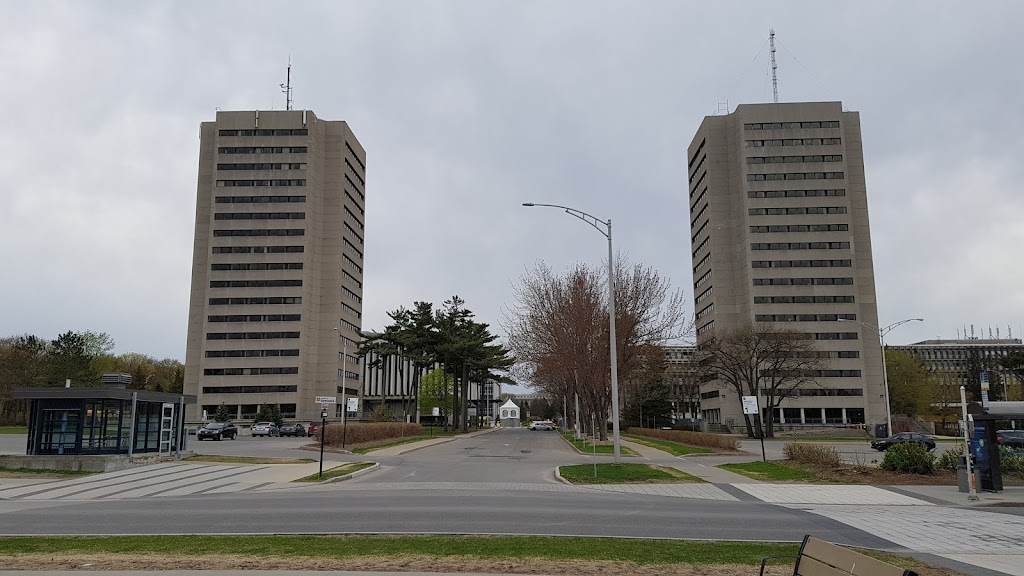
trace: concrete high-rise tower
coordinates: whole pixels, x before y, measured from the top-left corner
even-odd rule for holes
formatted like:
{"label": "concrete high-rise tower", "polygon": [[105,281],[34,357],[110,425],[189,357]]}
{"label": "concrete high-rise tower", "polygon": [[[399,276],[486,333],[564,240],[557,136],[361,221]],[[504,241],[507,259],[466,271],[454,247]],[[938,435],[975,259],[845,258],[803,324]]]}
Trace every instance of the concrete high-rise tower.
{"label": "concrete high-rise tower", "polygon": [[[777,422],[812,424],[886,423],[881,351],[878,333],[849,320],[878,325],[859,112],[844,112],[841,102],[742,104],[731,114],[705,117],[688,149],[688,161],[691,249],[698,345],[720,332],[767,322],[805,332],[828,357],[814,385],[801,385],[773,416]],[[734,392],[713,380],[702,387],[701,413],[707,421],[741,425],[743,420],[741,405]]]}
{"label": "concrete high-rise tower", "polygon": [[[359,367],[355,352],[361,328],[363,281],[365,187],[365,152],[346,122],[321,120],[309,110],[218,112],[214,122],[202,122],[194,248],[184,390],[199,397],[187,419],[193,423],[225,404],[234,419],[252,419],[261,404],[279,405],[285,418],[318,419],[321,407],[313,402],[316,395],[339,396],[344,384],[350,397],[359,393]],[[342,363],[342,352],[347,346],[348,358]]]}

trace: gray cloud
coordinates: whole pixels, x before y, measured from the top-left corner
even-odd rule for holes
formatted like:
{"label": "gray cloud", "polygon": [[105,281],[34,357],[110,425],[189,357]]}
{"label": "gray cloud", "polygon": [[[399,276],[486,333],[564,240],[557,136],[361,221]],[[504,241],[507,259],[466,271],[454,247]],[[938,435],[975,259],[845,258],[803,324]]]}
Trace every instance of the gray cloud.
{"label": "gray cloud", "polygon": [[0,324],[3,334],[30,332],[50,337],[66,329],[99,329],[115,336],[120,350],[183,358],[193,229],[199,124],[220,109],[283,108],[280,84],[289,53],[294,63],[296,104],[325,118],[347,120],[368,151],[365,327],[382,327],[388,310],[421,299],[437,302],[458,292],[484,321],[496,323],[518,276],[540,258],[559,268],[581,259],[599,265],[606,251],[600,234],[556,211],[520,208],[523,201],[565,204],[614,220],[617,247],[688,289],[691,281],[685,193],[685,148],[702,117],[727,104],[770,100],[766,51],[753,61],[771,25],[779,39],[780,95],[783,100],[839,99],[862,115],[881,323],[919,315],[928,322],[899,328],[892,342],[954,335],[963,324],[1024,325],[1023,271],[1019,265],[1024,206],[1013,168],[1024,154],[1014,97],[1024,92],[1015,27],[1024,9],[1012,1],[991,3],[984,12],[953,2],[796,3],[546,2],[229,3],[33,2],[0,4],[4,126],[0,147],[0,232],[3,242]]}

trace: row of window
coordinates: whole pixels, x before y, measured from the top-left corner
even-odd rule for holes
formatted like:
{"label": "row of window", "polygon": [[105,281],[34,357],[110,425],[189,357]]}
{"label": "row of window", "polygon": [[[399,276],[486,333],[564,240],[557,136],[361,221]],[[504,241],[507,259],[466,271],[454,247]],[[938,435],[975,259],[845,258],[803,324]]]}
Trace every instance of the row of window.
{"label": "row of window", "polygon": [[274,297],[252,297],[230,298],[209,298],[209,305],[269,305],[292,304],[302,304],[302,297],[282,297],[276,296]]}
{"label": "row of window", "polygon": [[834,303],[854,303],[854,296],[848,296],[758,296],[753,299],[753,304],[792,304],[790,303],[803,304]]}
{"label": "row of window", "polygon": [[751,243],[751,250],[789,250],[822,249],[850,249],[850,242],[842,241],[838,242],[812,242],[770,243]]}
{"label": "row of window", "polygon": [[360,260],[364,259],[363,252],[356,247],[352,242],[343,236],[342,239],[349,248],[355,252],[359,256]]}
{"label": "row of window", "polygon": [[359,228],[360,230],[364,230],[364,226],[359,217],[354,214],[348,206],[344,206],[345,211],[352,219]]}
{"label": "row of window", "polygon": [[846,196],[846,189],[817,189],[815,190],[780,190],[758,191],[747,191],[748,198],[754,199],[757,198],[777,198],[800,197],[817,197]]}
{"label": "row of window", "polygon": [[810,121],[808,122],[754,123],[748,123],[744,124],[744,130],[762,130],[785,129],[833,128],[839,128],[839,121]]}
{"label": "row of window", "polygon": [[702,266],[710,261],[711,254],[709,252],[700,262],[699,261],[695,267],[694,265],[693,271],[694,273]]}
{"label": "row of window", "polygon": [[[859,388],[797,388],[790,390],[787,394],[788,397],[823,397],[846,396],[863,396],[863,389]],[[767,395],[770,391],[762,388],[761,395]]]}
{"label": "row of window", "polygon": [[714,304],[713,302],[695,314],[695,319],[700,319],[714,311]]}
{"label": "row of window", "polygon": [[278,393],[293,393],[297,391],[297,385],[271,385],[267,386],[203,386],[203,394],[251,394]]}
{"label": "row of window", "polygon": [[[706,186],[702,191],[700,195],[691,203],[690,208],[691,214],[698,204],[705,198],[708,190]],[[692,192],[690,197],[692,198]]]}
{"label": "row of window", "polygon": [[274,213],[262,213],[264,212],[250,213],[214,213],[214,220],[285,220],[290,219],[305,220],[305,212],[298,212],[292,213],[288,212]]}
{"label": "row of window", "polygon": [[247,246],[227,246],[225,247],[212,247],[212,254],[246,253],[304,253],[304,246]]}
{"label": "row of window", "polygon": [[345,142],[346,147],[352,156],[356,161],[365,173],[365,166],[359,158],[359,156],[354,149],[353,149],[348,141]]}
{"label": "row of window", "polygon": [[211,271],[244,271],[267,270],[303,270],[303,263],[299,262],[290,262],[288,263],[242,263],[220,264],[217,263],[211,264]]}
{"label": "row of window", "polygon": [[793,163],[816,162],[842,162],[842,155],[795,155],[793,156],[752,157],[747,157],[747,164]]}
{"label": "row of window", "polygon": [[302,229],[249,229],[245,230],[213,230],[213,237],[247,237],[270,236],[304,236],[306,230]]}
{"label": "row of window", "polygon": [[815,267],[852,267],[852,260],[846,259],[839,260],[789,260],[767,261],[751,261],[751,268],[792,268]]}
{"label": "row of window", "polygon": [[353,267],[358,270],[361,275],[363,272],[363,268],[354,260],[346,254],[343,254],[343,259]]}
{"label": "row of window", "polygon": [[206,340],[258,340],[281,339],[296,339],[300,337],[300,332],[243,332],[221,333],[206,333]]}
{"label": "row of window", "polygon": [[361,314],[359,311],[343,302],[339,303],[345,311],[350,314],[357,318],[361,318]]}
{"label": "row of window", "polygon": [[711,237],[709,236],[704,239],[698,247],[693,251],[692,256],[695,258],[698,253],[710,243]]}
{"label": "row of window", "polygon": [[215,350],[206,352],[206,358],[212,358],[241,357],[286,357],[299,356],[299,349],[268,349],[266,350]]}
{"label": "row of window", "polygon": [[343,222],[344,226],[351,232],[360,246],[364,245],[364,241],[361,235],[347,222]]}
{"label": "row of window", "polygon": [[696,183],[692,185],[689,197],[692,198],[697,189],[698,189],[707,175],[707,172],[705,171],[700,178]]}
{"label": "row of window", "polygon": [[688,168],[691,169],[696,161],[701,152],[704,148],[706,143],[706,139],[702,139],[702,141],[694,154],[690,159],[688,163]]}
{"label": "row of window", "polygon": [[298,374],[298,367],[265,367],[261,368],[210,368],[204,369],[204,376],[225,376],[248,375],[270,375],[293,374]]}
{"label": "row of window", "polygon": [[365,182],[359,171],[356,170],[348,160],[348,158],[345,158],[345,162],[350,171],[352,175],[354,175],[359,182],[361,187],[365,188]]}
{"label": "row of window", "polygon": [[359,280],[353,275],[346,270],[342,270],[342,273],[347,277],[354,283],[359,287],[362,288],[363,285],[361,281]]}
{"label": "row of window", "polygon": [[298,146],[294,147],[218,147],[218,154],[278,154],[283,153],[304,154],[308,152],[308,146]]}
{"label": "row of window", "polygon": [[705,400],[713,398],[716,398],[720,396],[720,390],[713,390],[701,393],[701,399]]}
{"label": "row of window", "polygon": [[306,186],[306,179],[262,179],[256,180],[249,179],[245,180],[216,180],[216,187],[302,187]]}
{"label": "row of window", "polygon": [[208,316],[208,321],[212,323],[219,322],[273,322],[296,321],[301,321],[301,314],[264,314],[260,315],[212,315]]}
{"label": "row of window", "polygon": [[849,231],[849,224],[818,224],[816,225],[782,225],[760,226],[750,226],[749,228],[751,233],[793,232],[816,232],[839,231]]}
{"label": "row of window", "polygon": [[695,303],[698,304],[704,300],[710,297],[713,293],[713,287],[709,287],[708,289],[703,292],[695,298]]}
{"label": "row of window", "polygon": [[363,299],[357,293],[342,285],[342,289],[343,295],[347,296],[352,300],[356,302],[361,303]]}
{"label": "row of window", "polygon": [[307,168],[307,163],[218,163],[217,169],[223,171],[240,171],[269,170],[303,170]]}
{"label": "row of window", "polygon": [[302,203],[306,202],[306,196],[218,196],[214,199],[216,203]]}
{"label": "row of window", "polygon": [[[693,234],[691,238],[691,242],[695,241],[697,237],[699,237],[704,230],[706,229],[710,222],[710,220],[705,220],[701,227],[697,231],[697,232]],[[706,205],[704,210],[702,210],[702,214],[706,209],[708,205]],[[692,229],[692,224],[691,227]]]}
{"label": "row of window", "polygon": [[696,168],[692,168],[690,171],[688,181],[692,181],[694,176],[699,172],[706,162],[707,158],[705,154],[705,156],[701,158],[700,162],[697,164]]}
{"label": "row of window", "polygon": [[712,271],[710,270],[702,275],[694,284],[694,289],[701,285],[711,280],[712,275]]}
{"label": "row of window", "polygon": [[839,145],[841,142],[840,138],[808,138],[798,139],[783,139],[761,140],[745,140],[746,147],[786,146],[802,146],[825,145]]}
{"label": "row of window", "polygon": [[815,214],[819,215],[828,214],[846,214],[849,209],[845,206],[832,206],[830,207],[799,207],[777,208],[752,208],[748,209],[748,215],[752,216],[767,215],[798,215]]}
{"label": "row of window", "polygon": [[808,172],[806,173],[784,173],[762,174],[747,174],[746,181],[771,181],[794,180],[844,179],[844,172]]}
{"label": "row of window", "polygon": [[707,332],[713,330],[715,322],[714,319],[706,324],[698,328],[696,332],[698,336]]}
{"label": "row of window", "polygon": [[244,129],[240,130],[222,129],[218,132],[219,136],[304,136],[308,135],[308,129]]}
{"label": "row of window", "polygon": [[245,280],[243,281],[235,280],[229,281],[210,281],[210,288],[253,288],[276,287],[298,287],[302,286],[302,280]]}
{"label": "row of window", "polygon": [[755,321],[760,322],[820,322],[846,320],[856,320],[856,314],[780,314],[772,315],[769,314],[765,315],[755,315]]}
{"label": "row of window", "polygon": [[853,278],[753,278],[753,286],[779,286],[802,285],[854,285]]}
{"label": "row of window", "polygon": [[813,337],[816,340],[856,340],[859,338],[857,332],[830,332],[828,333],[814,333]]}
{"label": "row of window", "polygon": [[695,226],[696,222],[700,220],[704,214],[709,210],[709,204],[705,204],[697,214],[691,220],[691,230]]}

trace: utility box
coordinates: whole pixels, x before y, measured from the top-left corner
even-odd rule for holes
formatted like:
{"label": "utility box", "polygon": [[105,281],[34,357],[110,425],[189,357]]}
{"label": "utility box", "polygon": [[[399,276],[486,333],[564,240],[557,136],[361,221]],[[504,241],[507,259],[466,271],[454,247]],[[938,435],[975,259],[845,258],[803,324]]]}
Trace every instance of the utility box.
{"label": "utility box", "polygon": [[888,427],[886,423],[879,423],[874,425],[874,437],[879,438],[885,438],[889,437]]}

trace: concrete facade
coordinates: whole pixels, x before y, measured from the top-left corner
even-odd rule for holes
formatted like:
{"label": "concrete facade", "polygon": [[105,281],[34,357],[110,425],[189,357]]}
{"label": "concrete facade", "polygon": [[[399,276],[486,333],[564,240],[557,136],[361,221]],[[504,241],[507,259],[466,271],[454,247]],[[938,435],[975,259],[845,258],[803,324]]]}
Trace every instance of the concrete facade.
{"label": "concrete facade", "polygon": [[[799,396],[785,400],[776,421],[803,424],[848,424],[884,422],[886,418],[878,334],[839,317],[878,326],[859,113],[844,111],[840,102],[739,105],[732,114],[705,117],[688,149],[689,198],[693,280],[698,347],[716,332],[766,322],[808,333],[820,350],[829,352],[826,369],[816,386],[801,386]],[[701,412],[706,421],[737,424],[744,422],[737,394],[712,380],[701,387]]]}
{"label": "concrete facade", "polygon": [[[1002,398],[1015,395],[1023,384],[1014,373],[1002,367],[1000,360],[1007,355],[1024,352],[1024,344],[1020,338],[966,338],[964,339],[940,339],[928,340],[906,345],[887,345],[886,348],[905,352],[921,359],[927,369],[938,378],[940,385],[949,386],[955,389],[945,394],[940,394],[940,399],[948,397],[959,403],[959,385],[967,385],[969,365],[973,358],[985,370],[999,374],[998,384],[1002,389]],[[1020,400],[1014,396],[1013,400]]]}
{"label": "concrete facade", "polygon": [[342,339],[347,338],[346,387],[359,389],[359,361],[355,355],[361,329],[365,198],[365,151],[344,121],[324,121],[310,111],[287,111],[219,111],[214,122],[202,122],[197,191],[195,234],[184,390],[198,397],[198,404],[187,415],[189,422],[197,422],[224,403],[236,419],[252,419],[261,404],[280,404],[285,418],[319,419],[320,410],[315,395],[340,396]]}

